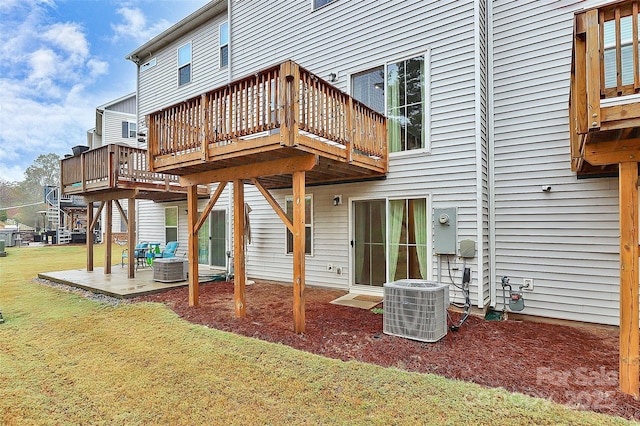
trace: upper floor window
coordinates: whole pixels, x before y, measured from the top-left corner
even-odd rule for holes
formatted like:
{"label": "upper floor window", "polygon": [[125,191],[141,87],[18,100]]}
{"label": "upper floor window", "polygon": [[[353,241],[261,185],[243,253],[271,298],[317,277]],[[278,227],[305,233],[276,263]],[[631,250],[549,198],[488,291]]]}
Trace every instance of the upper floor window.
{"label": "upper floor window", "polygon": [[389,152],[405,151],[425,148],[425,142],[424,127],[426,90],[425,85],[425,56],[417,56],[412,58],[388,64],[386,84]]}
{"label": "upper floor window", "polygon": [[122,122],[122,138],[126,139],[129,138],[135,138],[136,134],[137,126],[135,122],[123,121]]}
{"label": "upper floor window", "polygon": [[229,57],[229,41],[228,26],[228,22],[225,22],[220,25],[219,30],[219,46],[220,68],[228,67]]}
{"label": "upper floor window", "polygon": [[426,132],[428,125],[426,74],[426,55],[418,56],[390,63],[353,75],[351,79],[351,92],[353,97],[378,112],[387,115],[389,153],[399,152],[426,148],[427,142]]}
{"label": "upper floor window", "polygon": [[383,65],[352,76],[352,97],[363,103],[381,114],[385,114],[385,93],[384,88],[385,84],[384,69]]}
{"label": "upper floor window", "polygon": [[153,67],[154,66],[155,66],[157,62],[156,58],[152,58],[152,59],[148,61],[140,66],[140,70],[141,72]]}
{"label": "upper floor window", "polygon": [[192,59],[191,44],[190,42],[178,48],[178,85],[180,86],[190,82],[191,80],[191,63]]}
{"label": "upper floor window", "polygon": [[333,2],[337,0],[313,0],[313,4],[314,8],[315,9],[319,8],[325,5]]}

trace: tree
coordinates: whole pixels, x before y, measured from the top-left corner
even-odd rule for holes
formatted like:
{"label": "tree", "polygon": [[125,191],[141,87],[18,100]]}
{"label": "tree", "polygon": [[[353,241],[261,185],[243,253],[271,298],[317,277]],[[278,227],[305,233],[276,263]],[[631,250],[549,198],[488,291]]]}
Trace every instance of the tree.
{"label": "tree", "polygon": [[25,179],[24,183],[29,186],[43,188],[45,185],[58,186],[60,175],[60,159],[58,155],[53,153],[39,155],[34,163],[25,170]]}

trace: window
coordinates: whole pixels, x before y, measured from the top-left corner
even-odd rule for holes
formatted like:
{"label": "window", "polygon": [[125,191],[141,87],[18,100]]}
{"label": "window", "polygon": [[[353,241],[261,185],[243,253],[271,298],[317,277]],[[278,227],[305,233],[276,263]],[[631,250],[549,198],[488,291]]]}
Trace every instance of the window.
{"label": "window", "polygon": [[425,198],[390,200],[388,219],[389,251],[388,263],[389,267],[389,277],[391,281],[408,278],[426,279],[428,270],[427,251],[427,204]]}
{"label": "window", "polygon": [[313,4],[314,8],[315,9],[319,8],[325,5],[333,2],[337,0],[313,0]]}
{"label": "window", "polygon": [[154,67],[156,64],[157,63],[156,58],[153,58],[140,66],[140,70],[141,72],[145,71],[150,68]]}
{"label": "window", "polygon": [[191,62],[192,58],[191,47],[191,43],[189,42],[178,49],[178,85],[180,86],[189,83],[191,80]]}
{"label": "window", "polygon": [[[124,233],[128,232],[127,225],[127,224],[122,216],[119,216],[120,222],[120,231],[118,232]],[[128,217],[128,210],[123,208],[124,216],[127,217]]]}
{"label": "window", "polygon": [[[308,194],[305,198],[305,254],[312,255],[313,234],[312,213],[312,196]],[[286,254],[293,254],[293,235],[287,227],[286,232]],[[285,201],[286,205],[286,214],[289,220],[293,221],[293,196],[288,196]]]}
{"label": "window", "polygon": [[135,138],[136,136],[136,132],[137,126],[135,122],[123,121],[122,122],[122,138],[126,139],[131,138]]}
{"label": "window", "polygon": [[165,210],[165,244],[171,241],[178,241],[178,207],[166,207]]}
{"label": "window", "polygon": [[228,26],[228,22],[225,22],[220,25],[219,30],[219,38],[220,68],[228,67],[229,57],[229,41]]}
{"label": "window", "polygon": [[425,100],[426,96],[425,81],[425,56],[419,56],[392,63],[387,65],[386,87],[388,128],[389,152],[398,152],[425,148]]}
{"label": "window", "polygon": [[384,66],[378,67],[352,76],[352,97],[363,103],[369,107],[382,114],[385,114],[384,101],[385,103],[384,92],[385,81],[384,74]]}

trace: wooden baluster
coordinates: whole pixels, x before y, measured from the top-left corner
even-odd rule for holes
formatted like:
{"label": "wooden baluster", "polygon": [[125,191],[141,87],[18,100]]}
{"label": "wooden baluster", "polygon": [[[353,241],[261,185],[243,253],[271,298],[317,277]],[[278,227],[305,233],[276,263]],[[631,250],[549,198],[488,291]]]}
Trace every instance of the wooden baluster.
{"label": "wooden baluster", "polygon": [[[622,95],[622,65],[621,42],[620,13],[620,8],[616,6],[615,11],[615,32],[616,44],[615,48],[616,52],[616,87],[618,95]],[[604,67],[604,61],[602,61],[602,67]]]}

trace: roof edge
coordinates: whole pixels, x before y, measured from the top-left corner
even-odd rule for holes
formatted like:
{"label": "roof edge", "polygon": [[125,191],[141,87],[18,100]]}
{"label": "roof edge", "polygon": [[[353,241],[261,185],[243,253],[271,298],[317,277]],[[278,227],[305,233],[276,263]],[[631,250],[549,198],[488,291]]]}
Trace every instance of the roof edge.
{"label": "roof edge", "polygon": [[126,59],[138,64],[151,58],[155,52],[165,47],[209,20],[227,10],[227,0],[211,0],[209,3],[192,13],[125,56]]}

